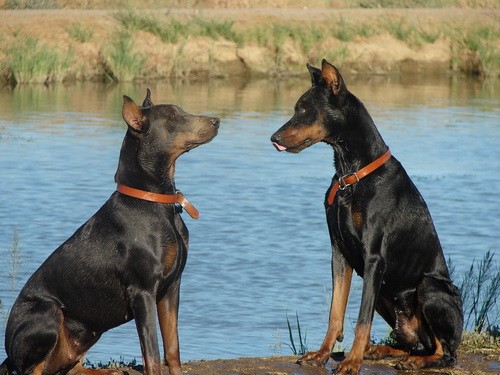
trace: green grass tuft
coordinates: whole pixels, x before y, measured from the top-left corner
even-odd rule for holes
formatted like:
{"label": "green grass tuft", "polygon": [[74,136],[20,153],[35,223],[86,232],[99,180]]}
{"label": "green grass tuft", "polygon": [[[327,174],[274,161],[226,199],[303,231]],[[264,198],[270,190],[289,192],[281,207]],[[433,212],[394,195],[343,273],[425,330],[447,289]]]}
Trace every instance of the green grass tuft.
{"label": "green grass tuft", "polygon": [[474,260],[469,269],[463,276],[459,288],[463,303],[464,319],[464,328],[480,333],[492,331],[498,325],[498,298],[500,295],[500,269],[498,265],[494,260],[495,253],[487,251],[483,258],[477,262]]}
{"label": "green grass tuft", "polygon": [[36,38],[30,37],[20,40],[22,41],[9,49],[8,53],[10,56],[10,68],[13,80],[18,83],[38,83],[57,82],[62,81],[65,72],[69,66],[73,56],[72,50],[66,53],[55,50],[45,45],[40,44]]}
{"label": "green grass tuft", "polygon": [[385,27],[388,32],[393,36],[401,41],[405,41],[409,40],[412,35],[416,32],[416,28],[412,25],[408,25],[404,18],[397,19],[391,18],[387,18],[385,22]]}
{"label": "green grass tuft", "polygon": [[90,41],[93,37],[93,31],[91,28],[83,26],[82,24],[78,23],[69,27],[68,26],[67,31],[72,38],[77,41],[82,43]]}
{"label": "green grass tuft", "polygon": [[296,311],[296,319],[298,339],[299,341],[296,346],[291,326],[288,316],[288,314],[286,314],[287,325],[289,334],[290,344],[286,344],[292,351],[293,355],[305,355],[307,352],[307,343],[306,345],[307,333],[302,335],[298,314]]}
{"label": "green grass tuft", "polygon": [[118,34],[116,38],[117,42],[113,46],[108,53],[108,60],[109,70],[106,72],[111,79],[115,81],[131,81],[138,77],[145,62],[146,58],[140,54],[133,51],[133,45],[130,33],[126,31]]}

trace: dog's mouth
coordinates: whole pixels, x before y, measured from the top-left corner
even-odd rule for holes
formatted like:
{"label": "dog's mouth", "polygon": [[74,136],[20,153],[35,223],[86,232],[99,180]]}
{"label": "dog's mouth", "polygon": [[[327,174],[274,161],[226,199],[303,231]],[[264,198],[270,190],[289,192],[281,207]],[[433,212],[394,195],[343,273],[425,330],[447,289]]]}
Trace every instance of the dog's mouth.
{"label": "dog's mouth", "polygon": [[186,151],[187,152],[199,146],[210,142],[217,136],[218,132],[218,127],[214,127],[214,132],[208,136],[205,140],[199,140],[193,141],[186,143],[184,147]]}
{"label": "dog's mouth", "polygon": [[314,143],[311,139],[308,138],[300,144],[296,146],[291,147],[287,147],[276,142],[272,142],[273,146],[280,152],[285,151],[291,153],[298,153],[310,146]]}
{"label": "dog's mouth", "polygon": [[276,142],[272,142],[273,146],[280,152],[288,150],[287,149],[287,147],[283,146]]}

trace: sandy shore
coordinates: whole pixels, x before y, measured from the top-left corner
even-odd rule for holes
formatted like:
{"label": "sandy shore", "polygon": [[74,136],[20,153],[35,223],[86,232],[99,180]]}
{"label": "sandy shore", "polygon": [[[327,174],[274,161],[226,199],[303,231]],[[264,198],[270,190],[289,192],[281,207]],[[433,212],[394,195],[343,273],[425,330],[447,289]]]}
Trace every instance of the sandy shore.
{"label": "sandy shore", "polygon": [[[300,366],[295,363],[298,357],[294,356],[286,356],[284,357],[246,358],[210,360],[202,360],[183,363],[182,368],[183,373],[187,375],[232,375],[237,374],[256,375],[331,375],[336,365],[335,360],[330,360],[325,367]],[[498,350],[489,354],[459,353],[458,362],[454,367],[442,369],[430,369],[419,371],[399,371],[393,368],[397,360],[364,361],[361,370],[362,375],[395,375],[399,374],[416,375],[481,375],[498,374],[500,370],[500,354]],[[142,373],[142,368],[121,368],[130,375],[138,375]],[[168,375],[168,370],[165,366],[163,373]]]}

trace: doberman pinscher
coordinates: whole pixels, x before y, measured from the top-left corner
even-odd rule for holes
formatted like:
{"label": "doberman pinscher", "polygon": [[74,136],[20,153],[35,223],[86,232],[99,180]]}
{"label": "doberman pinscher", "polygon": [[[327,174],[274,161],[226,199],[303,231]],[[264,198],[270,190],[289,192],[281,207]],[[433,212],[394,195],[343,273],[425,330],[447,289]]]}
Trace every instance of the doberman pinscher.
{"label": "doberman pinscher", "polygon": [[[271,140],[278,150],[296,153],[320,141],[333,146],[336,174],[325,196],[325,207],[332,248],[332,276],[333,292],[327,333],[319,351],[308,353],[297,362],[323,366],[328,360],[336,340],[342,341],[344,320],[353,269],[363,278],[362,299],[351,352],[337,367],[336,372],[342,374],[358,374],[363,358],[378,359],[388,356],[403,357],[395,366],[399,369],[451,366],[456,360],[456,349],[460,342],[463,322],[461,301],[457,288],[452,284],[441,246],[428,209],[422,197],[402,166],[390,152],[364,105],[348,90],[338,69],[323,59],[321,70],[307,65],[313,86],[302,95],[296,104],[293,117],[271,136]],[[393,329],[391,336],[397,343],[397,347],[370,346],[370,331],[375,309]]]}
{"label": "doberman pinscher", "polygon": [[199,213],[176,189],[174,180],[175,162],[180,155],[213,139],[217,134],[220,122],[219,118],[190,115],[176,105],[152,105],[149,90],[141,107],[125,95],[122,114],[128,127],[121,149],[115,180],[119,187],[98,211],[66,241],[52,253],[27,281],[12,308],[7,324],[5,337],[7,357],[0,369],[1,374],[13,373],[41,375],[72,372],[76,373],[117,372],[113,370],[91,370],[81,366],[82,357],[103,333],[135,318],[143,360],[145,374],[161,375],[161,363],[156,324],[158,317],[164,348],[164,363],[168,365],[170,374],[181,375],[177,324],[181,275],[186,262],[188,246],[188,231],[181,217],[182,207],[196,219]]}

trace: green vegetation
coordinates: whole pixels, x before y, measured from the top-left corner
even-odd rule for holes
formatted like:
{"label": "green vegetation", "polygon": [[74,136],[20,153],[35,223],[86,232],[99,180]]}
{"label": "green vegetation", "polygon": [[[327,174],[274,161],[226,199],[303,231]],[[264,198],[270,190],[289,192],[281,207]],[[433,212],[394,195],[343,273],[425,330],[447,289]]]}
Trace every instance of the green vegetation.
{"label": "green vegetation", "polygon": [[13,291],[17,291],[17,284],[19,277],[19,273],[21,266],[21,256],[20,258],[21,251],[19,239],[19,234],[16,228],[13,233],[11,250],[10,253],[10,259],[8,263],[8,277],[10,289]]}
{"label": "green vegetation", "polygon": [[478,63],[475,71],[472,69],[470,73],[482,75],[486,75],[490,72],[500,72],[500,52],[498,48],[499,33],[498,30],[494,30],[486,27],[478,27],[468,32],[464,31],[457,32],[459,36],[457,40],[458,47],[457,50],[464,50],[468,51],[477,57]]}
{"label": "green vegetation", "polygon": [[67,27],[67,31],[73,39],[77,41],[82,43],[87,42],[91,40],[93,36],[93,31],[90,27],[86,27],[80,23]]}
{"label": "green vegetation", "polygon": [[114,81],[131,81],[139,74],[146,60],[146,58],[140,54],[133,51],[133,46],[130,33],[125,31],[117,34],[116,38],[117,42],[113,46],[108,53],[108,60],[109,70],[106,72],[109,78]]}
{"label": "green vegetation", "polygon": [[143,371],[143,366],[138,364],[137,360],[135,358],[130,361],[126,361],[124,357],[120,356],[118,360],[112,358],[106,363],[105,361],[104,363],[100,361],[96,363],[92,363],[86,358],[83,363],[86,368],[95,369],[100,369],[104,368],[109,369],[117,369],[130,368],[134,369],[138,371]]}
{"label": "green vegetation", "polygon": [[59,7],[59,2],[56,0],[6,0],[4,5],[5,9],[53,9]]}
{"label": "green vegetation", "polygon": [[500,335],[496,334],[491,334],[487,332],[476,332],[464,332],[462,336],[462,341],[459,348],[464,351],[472,353],[491,354],[500,350]]}
{"label": "green vegetation", "polygon": [[49,47],[49,46],[40,44],[36,38],[30,37],[20,39],[19,43],[11,47],[8,52],[10,57],[9,65],[13,80],[17,83],[41,83],[62,81],[65,72],[69,66],[73,56],[71,51],[65,54]]}
{"label": "green vegetation", "polygon": [[222,21],[208,20],[198,17],[193,17],[184,22],[179,21],[174,18],[167,17],[166,21],[161,21],[157,16],[149,14],[139,14],[130,8],[128,10],[116,13],[115,18],[122,24],[125,29],[132,31],[138,31],[140,30],[148,32],[161,38],[162,42],[176,43],[182,38],[204,36],[215,40],[222,38],[239,43],[241,40],[241,35],[237,33],[233,30],[233,21]]}
{"label": "green vegetation", "polygon": [[[170,0],[166,2],[155,0],[87,0],[83,1],[67,0],[6,0],[3,6],[6,9],[72,8],[81,9],[110,9],[125,8],[130,5],[136,8],[157,8],[166,6],[177,7],[181,6],[195,8],[202,8],[211,5],[201,1]],[[307,6],[311,8],[329,6],[343,8],[353,8],[357,7],[368,8],[429,8],[452,7],[490,7],[495,6],[497,0],[335,0],[331,1],[319,0],[309,0],[305,1],[295,0],[284,0],[281,3],[291,7],[295,6],[300,7]],[[270,5],[267,0],[252,0],[251,3],[254,7],[266,7]],[[228,4],[234,6],[239,3]]]}
{"label": "green vegetation", "polygon": [[497,300],[500,295],[500,268],[494,261],[494,257],[495,253],[488,251],[479,262],[473,261],[468,271],[463,276],[459,288],[463,303],[464,319],[464,327],[478,333],[484,332],[500,334],[498,325],[499,321]]}
{"label": "green vegetation", "polygon": [[[432,29],[412,23],[406,18],[396,17],[386,17],[377,22],[348,22],[341,17],[327,24],[319,26],[314,24],[308,25],[293,23],[274,23],[250,26],[239,28],[231,21],[223,21],[193,17],[180,21],[169,15],[162,17],[147,13],[139,13],[129,8],[128,10],[116,13],[115,18],[121,23],[123,27],[131,32],[142,30],[157,36],[165,43],[178,43],[183,40],[194,37],[206,37],[214,40],[223,39],[234,42],[239,47],[249,44],[267,48],[276,53],[276,62],[281,62],[280,57],[285,41],[289,40],[301,49],[303,53],[308,54],[316,48],[320,47],[326,41],[334,38],[342,42],[350,42],[358,38],[365,38],[386,33],[401,41],[405,42],[414,47],[418,47],[426,43],[434,43],[442,36],[449,39],[457,46],[454,50],[461,51],[470,51],[478,55],[477,61],[474,66],[481,65],[479,69],[472,69],[465,64],[463,68],[466,72],[477,75],[498,74],[500,61],[498,50],[494,45],[500,37],[499,31],[490,28],[480,27],[463,30],[459,33],[455,30],[445,25]],[[344,50],[342,54],[344,59],[348,57],[348,53]]]}
{"label": "green vegetation", "polygon": [[288,314],[286,314],[287,325],[289,334],[290,344],[286,344],[292,351],[293,355],[305,355],[307,352],[307,346],[306,342],[307,336],[306,332],[303,337],[298,316],[298,314],[296,311],[296,315],[297,333],[299,342],[296,346],[291,326],[288,316]]}
{"label": "green vegetation", "polygon": [[[18,282],[20,278],[19,274],[21,267],[21,250],[19,238],[19,233],[16,228],[13,233],[11,246],[9,254],[9,258],[5,262],[5,269],[8,271],[7,276],[9,283],[10,291],[14,293],[17,291]],[[2,323],[6,322],[8,317],[7,314],[6,307],[0,298],[0,323]],[[0,328],[3,325],[0,324]]]}
{"label": "green vegetation", "polygon": [[[195,16],[180,16],[172,11],[152,11],[156,7],[150,0],[141,5],[135,1],[128,1],[124,10],[113,12],[114,19],[106,30],[86,25],[79,20],[62,27],[71,39],[49,49],[35,36],[23,37],[20,30],[13,27],[9,30],[3,29],[0,39],[0,78],[7,82],[25,83],[56,82],[65,79],[103,78],[118,81],[172,77],[237,74],[245,70],[252,74],[301,74],[305,61],[317,61],[323,58],[333,59],[341,69],[344,63],[355,71],[362,71],[364,67],[372,70],[399,72],[403,61],[414,60],[425,68],[445,70],[449,68],[472,76],[497,78],[500,74],[500,27],[488,21],[476,23],[432,22],[432,18],[417,19],[390,11],[376,17],[364,16],[359,19],[345,16],[334,16],[317,21],[301,22],[293,19],[288,22],[270,19],[263,22],[237,22],[221,18],[205,17],[201,11]],[[378,1],[361,0],[346,2],[347,7],[396,7],[427,6],[436,7],[457,5],[475,7],[479,5],[460,0],[411,1],[393,0]],[[11,0],[4,3],[4,8],[22,9],[34,6],[30,1]],[[38,2],[40,6],[55,5],[70,8],[72,3],[60,0]],[[73,52],[61,50],[63,43],[73,46],[77,58],[73,60]],[[385,53],[390,42],[400,49],[391,54]],[[481,4],[494,7],[489,0],[482,0]],[[179,5],[197,8],[194,2]],[[299,2],[290,1],[289,6],[294,8]],[[113,2],[104,1],[102,6],[107,7]],[[331,6],[340,6],[342,1],[338,0]],[[94,3],[90,0],[85,2],[92,8]],[[433,61],[438,61],[437,67],[431,67]],[[74,42],[89,44],[83,47]],[[397,51],[404,51],[401,59]],[[152,57],[144,50],[153,51]],[[139,9],[149,6],[149,11]],[[370,46],[364,50],[360,46]],[[226,43],[215,43],[220,40]]]}

